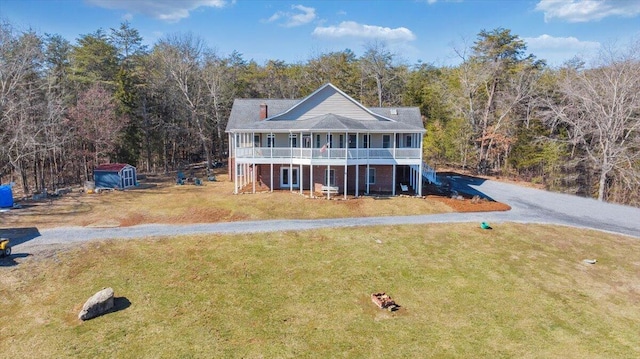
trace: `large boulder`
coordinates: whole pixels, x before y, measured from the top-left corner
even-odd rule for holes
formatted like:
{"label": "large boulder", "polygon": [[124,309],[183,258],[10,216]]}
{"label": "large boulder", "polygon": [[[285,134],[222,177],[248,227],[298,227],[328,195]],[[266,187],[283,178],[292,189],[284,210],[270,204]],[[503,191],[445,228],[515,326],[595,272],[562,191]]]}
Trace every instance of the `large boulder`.
{"label": "large boulder", "polygon": [[107,313],[113,309],[114,305],[114,290],[111,288],[105,288],[95,294],[86,301],[82,309],[79,314],[78,318],[84,321]]}

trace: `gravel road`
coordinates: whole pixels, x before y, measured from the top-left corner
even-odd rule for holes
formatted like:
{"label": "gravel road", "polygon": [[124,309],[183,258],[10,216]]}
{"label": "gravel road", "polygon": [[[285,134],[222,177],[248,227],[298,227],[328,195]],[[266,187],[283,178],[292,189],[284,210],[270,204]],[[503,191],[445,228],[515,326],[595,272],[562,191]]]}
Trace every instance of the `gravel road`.
{"label": "gravel road", "polygon": [[464,213],[451,213],[431,215],[372,217],[311,220],[283,220],[253,221],[182,225],[150,224],[127,227],[110,228],[64,227],[43,230],[12,237],[14,253],[34,251],[52,245],[62,245],[100,239],[117,238],[136,238],[152,236],[168,236],[192,234],[221,233],[237,233],[310,230],[319,228],[440,223],[478,222],[502,223],[507,222],[553,224],[595,229],[640,238],[640,208],[603,203],[590,199],[529,188],[500,182],[479,180],[462,177],[450,177],[452,188],[461,192],[478,193],[490,198],[510,205],[512,210],[504,212]]}

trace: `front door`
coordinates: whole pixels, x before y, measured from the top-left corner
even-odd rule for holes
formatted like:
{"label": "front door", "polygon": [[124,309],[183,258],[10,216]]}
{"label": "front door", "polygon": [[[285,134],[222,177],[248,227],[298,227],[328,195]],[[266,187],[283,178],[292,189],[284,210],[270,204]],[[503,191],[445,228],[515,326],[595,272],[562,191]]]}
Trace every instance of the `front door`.
{"label": "front door", "polygon": [[299,188],[299,183],[298,168],[292,167],[293,168],[285,167],[281,167],[281,180],[280,182],[281,188]]}

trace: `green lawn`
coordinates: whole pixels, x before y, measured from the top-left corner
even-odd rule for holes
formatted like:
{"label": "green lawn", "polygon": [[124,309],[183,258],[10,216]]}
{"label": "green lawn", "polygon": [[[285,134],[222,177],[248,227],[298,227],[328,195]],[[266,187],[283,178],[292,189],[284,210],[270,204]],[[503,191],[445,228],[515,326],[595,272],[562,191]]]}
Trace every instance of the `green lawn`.
{"label": "green lawn", "polygon": [[[218,235],[172,238],[95,242],[44,258],[38,256],[26,257],[14,267],[1,267],[0,357],[213,358],[218,357],[267,358],[296,357],[325,358],[343,357],[388,358],[446,357],[493,358],[634,358],[640,356],[640,241],[631,238],[569,228],[513,224],[495,225],[493,230],[480,230],[476,224],[437,225],[357,228],[284,233],[266,233],[229,236]],[[107,285],[113,287],[122,310],[82,323],[76,317],[86,298]],[[370,293],[384,290],[402,306],[398,312],[381,311],[370,302]],[[598,258],[596,265],[583,264],[584,258]]]}

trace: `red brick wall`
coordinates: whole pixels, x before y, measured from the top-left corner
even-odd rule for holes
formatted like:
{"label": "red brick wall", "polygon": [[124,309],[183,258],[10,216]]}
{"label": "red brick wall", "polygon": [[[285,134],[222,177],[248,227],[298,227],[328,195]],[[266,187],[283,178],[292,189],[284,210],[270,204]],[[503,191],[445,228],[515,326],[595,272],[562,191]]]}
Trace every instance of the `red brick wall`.
{"label": "red brick wall", "polygon": [[[393,166],[386,166],[378,165],[369,167],[376,169],[376,183],[370,185],[370,191],[375,192],[391,192],[393,179]],[[315,191],[320,192],[325,180],[324,176],[327,168],[325,165],[317,166],[313,166],[313,182]],[[271,182],[271,165],[257,165],[257,170],[258,180],[269,189]],[[344,166],[331,166],[331,170],[335,171],[335,185],[339,188],[339,192],[342,193],[344,185]],[[348,166],[348,172],[347,189],[349,194],[354,194],[356,185],[355,181],[356,171],[355,166]],[[359,169],[359,190],[361,195],[366,192],[366,165],[361,165]],[[274,189],[280,189],[280,169],[283,165],[277,165],[273,164],[273,181]],[[303,166],[303,176],[301,185],[304,191],[309,191],[309,182],[310,170],[309,166]],[[233,167],[231,165],[229,173],[231,173]],[[294,168],[299,168],[299,166],[294,166]]]}

